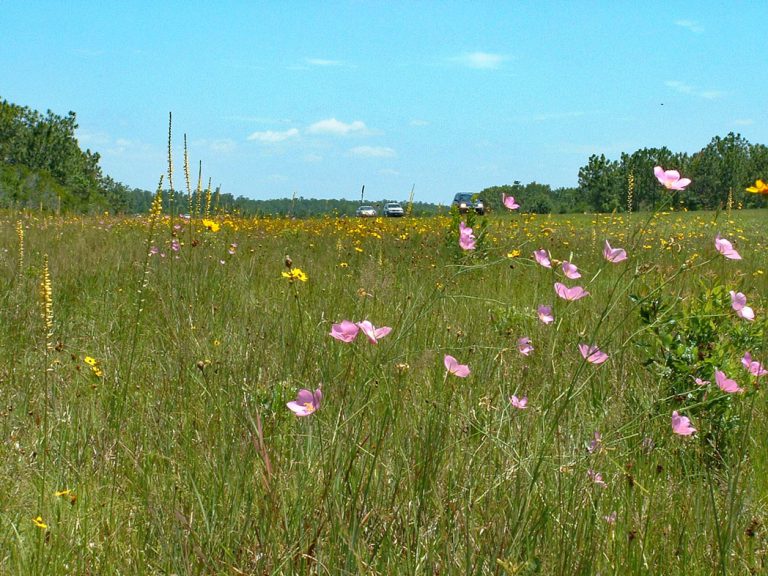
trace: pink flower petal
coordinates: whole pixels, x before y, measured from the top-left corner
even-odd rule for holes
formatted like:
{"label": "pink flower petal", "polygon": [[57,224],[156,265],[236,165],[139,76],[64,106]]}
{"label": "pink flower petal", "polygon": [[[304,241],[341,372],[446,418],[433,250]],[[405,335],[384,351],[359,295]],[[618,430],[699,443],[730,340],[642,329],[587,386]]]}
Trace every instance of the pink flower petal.
{"label": "pink flower petal", "polygon": [[590,294],[580,286],[576,286],[571,288],[566,287],[564,284],[558,282],[554,284],[555,291],[560,298],[570,301],[578,300]]}
{"label": "pink flower petal", "polygon": [[744,389],[740,388],[736,381],[728,378],[725,373],[719,370],[715,370],[715,379],[718,386],[722,390],[727,393],[740,393],[744,392]]}
{"label": "pink flower petal", "polygon": [[373,344],[377,344],[379,339],[385,336],[391,332],[391,328],[389,327],[376,328],[368,320],[360,322],[356,324],[369,340]]}
{"label": "pink flower petal", "polygon": [[565,260],[562,265],[562,269],[565,276],[570,279],[577,279],[582,277],[578,270],[577,266]]}
{"label": "pink flower petal", "polygon": [[551,306],[539,305],[537,311],[538,316],[541,322],[545,324],[550,324],[554,322],[554,318]]}
{"label": "pink flower petal", "polygon": [[690,419],[684,416],[680,416],[677,411],[673,411],[672,416],[672,429],[673,433],[684,436],[688,436],[695,433],[696,429],[691,426]]}
{"label": "pink flower petal", "polygon": [[445,355],[444,358],[444,364],[448,373],[455,375],[455,376],[463,378],[468,376],[470,372],[468,365],[459,364],[457,360],[453,356]]}
{"label": "pink flower petal", "polygon": [[528,400],[526,396],[519,398],[515,395],[512,395],[509,400],[512,406],[517,409],[523,410],[527,408],[527,404]]}
{"label": "pink flower petal", "polygon": [[548,268],[552,267],[550,256],[547,250],[541,249],[540,250],[536,250],[533,254],[536,261],[542,266]]}
{"label": "pink flower petal", "polygon": [[604,363],[608,358],[608,354],[602,351],[596,345],[579,344],[578,347],[583,358],[588,362],[598,365]]}
{"label": "pink flower petal", "polygon": [[606,260],[613,263],[618,263],[622,261],[627,259],[627,255],[625,250],[620,248],[612,248],[607,240],[605,240],[603,255]]}
{"label": "pink flower petal", "polygon": [[730,241],[721,237],[719,233],[715,239],[715,246],[718,252],[720,252],[725,258],[729,259],[738,260],[742,259],[740,255],[733,247]]}
{"label": "pink flower petal", "polygon": [[330,334],[335,339],[348,343],[352,342],[356,337],[360,329],[358,325],[348,320],[343,320],[341,323],[333,324]]}

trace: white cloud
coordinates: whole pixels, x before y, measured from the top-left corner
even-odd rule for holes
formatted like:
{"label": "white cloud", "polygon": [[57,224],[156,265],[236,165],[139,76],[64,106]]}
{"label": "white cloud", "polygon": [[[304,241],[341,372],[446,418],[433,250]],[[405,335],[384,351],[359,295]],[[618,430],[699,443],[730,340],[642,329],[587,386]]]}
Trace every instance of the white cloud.
{"label": "white cloud", "polygon": [[711,100],[718,99],[724,96],[725,92],[721,91],[713,90],[703,91],[698,94],[703,98]]}
{"label": "white cloud", "polygon": [[294,137],[298,136],[299,132],[295,127],[284,131],[260,131],[254,132],[247,137],[248,140],[254,140],[265,143],[275,143],[282,142]]}
{"label": "white cloud", "polygon": [[396,176],[400,175],[400,172],[394,169],[389,168],[385,168],[378,171],[379,176],[380,175],[387,176]]}
{"label": "white cloud", "polygon": [[685,19],[675,21],[675,25],[685,28],[695,33],[700,33],[704,32],[704,29],[699,22]]}
{"label": "white cloud", "polygon": [[138,140],[132,140],[124,138],[118,138],[104,150],[105,154],[113,156],[123,156],[138,157],[154,153],[153,146]]}
{"label": "white cloud", "polygon": [[383,158],[388,158],[395,157],[396,153],[394,149],[387,147],[360,146],[350,149],[350,153],[355,156],[361,157],[372,158],[376,157]]}
{"label": "white cloud", "polygon": [[508,59],[505,55],[477,51],[475,52],[464,53],[451,59],[453,61],[467,67],[475,69],[496,69],[500,67],[504,61]]}
{"label": "white cloud", "polygon": [[735,121],[734,119],[734,124],[740,126],[749,126],[754,124],[754,120],[752,119],[736,119]]}
{"label": "white cloud", "polygon": [[429,125],[429,122],[425,120],[419,119],[414,119],[410,121],[410,125],[413,126],[425,126]]}
{"label": "white cloud", "polygon": [[340,121],[335,118],[322,120],[310,125],[307,131],[313,134],[345,135],[353,133],[367,133],[367,128],[364,122],[357,120],[349,124]]}
{"label": "white cloud", "polygon": [[304,156],[304,161],[310,163],[315,163],[320,162],[324,159],[321,155],[314,153],[310,153]]}
{"label": "white cloud", "polygon": [[666,81],[664,85],[680,93],[688,94],[709,100],[713,100],[722,98],[727,93],[719,90],[701,90],[697,87],[693,86],[681,81],[674,80],[672,81]]}
{"label": "white cloud", "polygon": [[210,147],[211,151],[218,153],[229,153],[235,150],[236,144],[233,140],[229,139],[218,139],[210,142]]}
{"label": "white cloud", "polygon": [[90,146],[102,146],[110,143],[110,135],[104,132],[91,132],[81,129],[76,129],[76,137],[79,143],[87,147]]}
{"label": "white cloud", "polygon": [[323,67],[333,67],[342,66],[345,64],[341,61],[316,58],[308,58],[304,61],[309,65]]}
{"label": "white cloud", "polygon": [[666,81],[665,84],[667,87],[671,88],[676,91],[683,93],[693,93],[693,87],[683,82],[679,81]]}

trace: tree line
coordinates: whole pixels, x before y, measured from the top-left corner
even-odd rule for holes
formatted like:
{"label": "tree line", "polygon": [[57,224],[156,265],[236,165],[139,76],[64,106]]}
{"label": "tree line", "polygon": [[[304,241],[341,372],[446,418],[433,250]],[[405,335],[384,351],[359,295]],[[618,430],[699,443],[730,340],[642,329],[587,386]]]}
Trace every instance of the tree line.
{"label": "tree line", "polygon": [[[763,196],[745,193],[744,189],[758,178],[768,179],[768,146],[750,143],[739,134],[730,133],[724,137],[715,136],[708,145],[694,154],[676,153],[666,148],[645,148],[612,160],[603,155],[592,155],[578,173],[578,187],[552,189],[549,185],[535,182],[524,184],[520,182],[487,188],[477,193],[489,210],[501,210],[501,195],[506,194],[519,199],[523,211],[542,213],[641,211],[655,209],[662,201],[691,210],[725,207],[766,207],[768,200]],[[77,127],[75,112],[60,116],[49,110],[45,114],[0,99],[0,208],[30,208],[50,211],[81,212],[143,213],[149,210],[155,192],[126,186],[101,172],[98,152],[81,149],[75,134]],[[289,198],[262,200],[222,193],[220,188],[201,190],[199,186],[190,193],[163,191],[165,206],[176,213],[237,213],[247,216],[273,215],[303,217],[322,215],[353,216],[360,201],[338,199]],[[653,168],[658,165],[679,171],[693,182],[684,192],[670,192],[662,188],[654,177]],[[444,206],[416,201],[410,208],[412,215],[429,215],[446,211],[454,191],[449,191]],[[365,202],[381,208],[387,200]]]}

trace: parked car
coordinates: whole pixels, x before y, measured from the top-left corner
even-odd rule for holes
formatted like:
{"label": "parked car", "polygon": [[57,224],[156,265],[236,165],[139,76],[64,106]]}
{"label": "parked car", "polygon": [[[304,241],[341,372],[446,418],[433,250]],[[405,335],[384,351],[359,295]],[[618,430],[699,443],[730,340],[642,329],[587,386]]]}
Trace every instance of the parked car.
{"label": "parked car", "polygon": [[385,203],[383,210],[384,216],[391,217],[400,217],[404,216],[404,211],[402,207],[399,203],[395,202]]}
{"label": "parked car", "polygon": [[468,193],[457,193],[453,200],[452,205],[456,207],[459,213],[465,213],[474,210],[478,215],[483,215],[485,211],[484,205],[482,201],[478,199],[473,199],[475,195]]}
{"label": "parked car", "polygon": [[377,214],[375,209],[371,206],[365,205],[360,205],[356,211],[356,215],[360,217],[375,217]]}

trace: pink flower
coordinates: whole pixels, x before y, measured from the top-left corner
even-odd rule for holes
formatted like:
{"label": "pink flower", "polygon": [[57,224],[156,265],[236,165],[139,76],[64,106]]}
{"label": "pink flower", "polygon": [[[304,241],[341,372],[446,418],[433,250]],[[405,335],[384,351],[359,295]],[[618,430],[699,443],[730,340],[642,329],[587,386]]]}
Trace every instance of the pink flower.
{"label": "pink flower", "polygon": [[518,350],[522,355],[529,356],[532,351],[535,351],[531,341],[529,337],[523,337],[518,339],[517,346]]}
{"label": "pink flower", "polygon": [[515,201],[514,197],[510,196],[506,196],[506,194],[502,194],[502,200],[503,204],[507,209],[512,210],[518,209],[520,206]]}
{"label": "pink flower", "polygon": [[715,239],[715,246],[718,252],[720,252],[725,258],[729,259],[738,260],[742,259],[740,255],[733,247],[730,241],[726,239],[721,238],[719,232]]}
{"label": "pink flower", "polygon": [[739,387],[735,380],[729,379],[727,377],[723,372],[719,370],[715,370],[715,379],[718,386],[722,390],[727,393],[741,393],[745,390]]}
{"label": "pink flower", "polygon": [[448,373],[463,378],[467,377],[470,373],[468,365],[459,364],[457,360],[453,356],[445,355],[444,358],[444,364]]}
{"label": "pink flower", "polygon": [[695,433],[696,429],[691,426],[690,419],[684,416],[680,416],[677,411],[673,411],[671,423],[673,433],[684,436],[689,436]]}
{"label": "pink flower", "polygon": [[515,395],[512,395],[509,400],[511,405],[516,409],[523,410],[527,408],[527,404],[528,400],[526,396],[519,398]]}
{"label": "pink flower", "polygon": [[546,324],[550,324],[554,322],[554,318],[551,306],[543,305],[539,305],[537,311],[538,317],[542,323]]}
{"label": "pink flower", "polygon": [[587,473],[591,480],[597,485],[603,487],[607,486],[603,479],[601,474],[590,469]]}
{"label": "pink flower", "polygon": [[679,172],[675,170],[665,170],[660,166],[656,166],[654,169],[654,174],[660,183],[670,190],[684,190],[691,182],[691,180],[687,178],[680,178]]}
{"label": "pink flower", "polygon": [[627,259],[627,255],[625,250],[621,248],[612,248],[607,240],[605,240],[603,255],[606,260],[613,263],[618,263],[622,261]]}
{"label": "pink flower", "polygon": [[465,223],[461,220],[459,227],[459,244],[462,249],[466,251],[470,250],[474,250],[476,246],[476,239],[473,233],[473,228],[467,227]]}
{"label": "pink flower", "polygon": [[180,249],[180,243],[178,239],[174,238],[173,238],[171,242],[171,248],[174,252],[178,252]]}
{"label": "pink flower", "polygon": [[608,354],[602,351],[595,345],[579,344],[578,347],[583,358],[588,362],[599,365],[605,362],[608,358]]}
{"label": "pink flower", "polygon": [[391,327],[387,327],[375,328],[368,320],[356,323],[357,325],[369,340],[373,344],[377,344],[379,339],[383,338],[391,332]]}
{"label": "pink flower", "polygon": [[577,266],[565,260],[562,264],[562,269],[565,276],[570,279],[577,279],[582,277],[578,270]]}
{"label": "pink flower", "polygon": [[701,378],[696,377],[695,379],[695,383],[699,386],[706,386],[710,384],[710,381],[706,381],[701,379]]}
{"label": "pink flower", "polygon": [[319,387],[313,394],[310,390],[302,389],[298,392],[296,400],[287,403],[287,407],[299,417],[308,416],[317,410],[320,406],[322,398],[322,392]]}
{"label": "pink flower", "polygon": [[549,252],[543,249],[535,250],[533,254],[537,263],[544,267],[548,268],[552,268]]}
{"label": "pink flower", "polygon": [[590,294],[580,286],[569,288],[563,284],[558,282],[554,284],[555,291],[560,298],[570,301],[578,300]]}
{"label": "pink flower", "polygon": [[745,368],[753,375],[757,377],[763,376],[768,374],[768,370],[765,369],[760,362],[752,360],[751,354],[749,352],[745,352],[744,356],[741,361]]}
{"label": "pink flower", "polygon": [[736,312],[738,316],[747,320],[752,321],[755,317],[753,309],[746,305],[746,296],[740,292],[729,291],[732,303],[732,307]]}
{"label": "pink flower", "polygon": [[335,339],[348,343],[352,342],[356,337],[360,329],[358,325],[348,320],[343,320],[341,323],[333,324],[330,334]]}
{"label": "pink flower", "polygon": [[606,515],[603,516],[603,518],[607,524],[612,525],[616,523],[617,516],[617,512],[613,510],[610,514]]}

